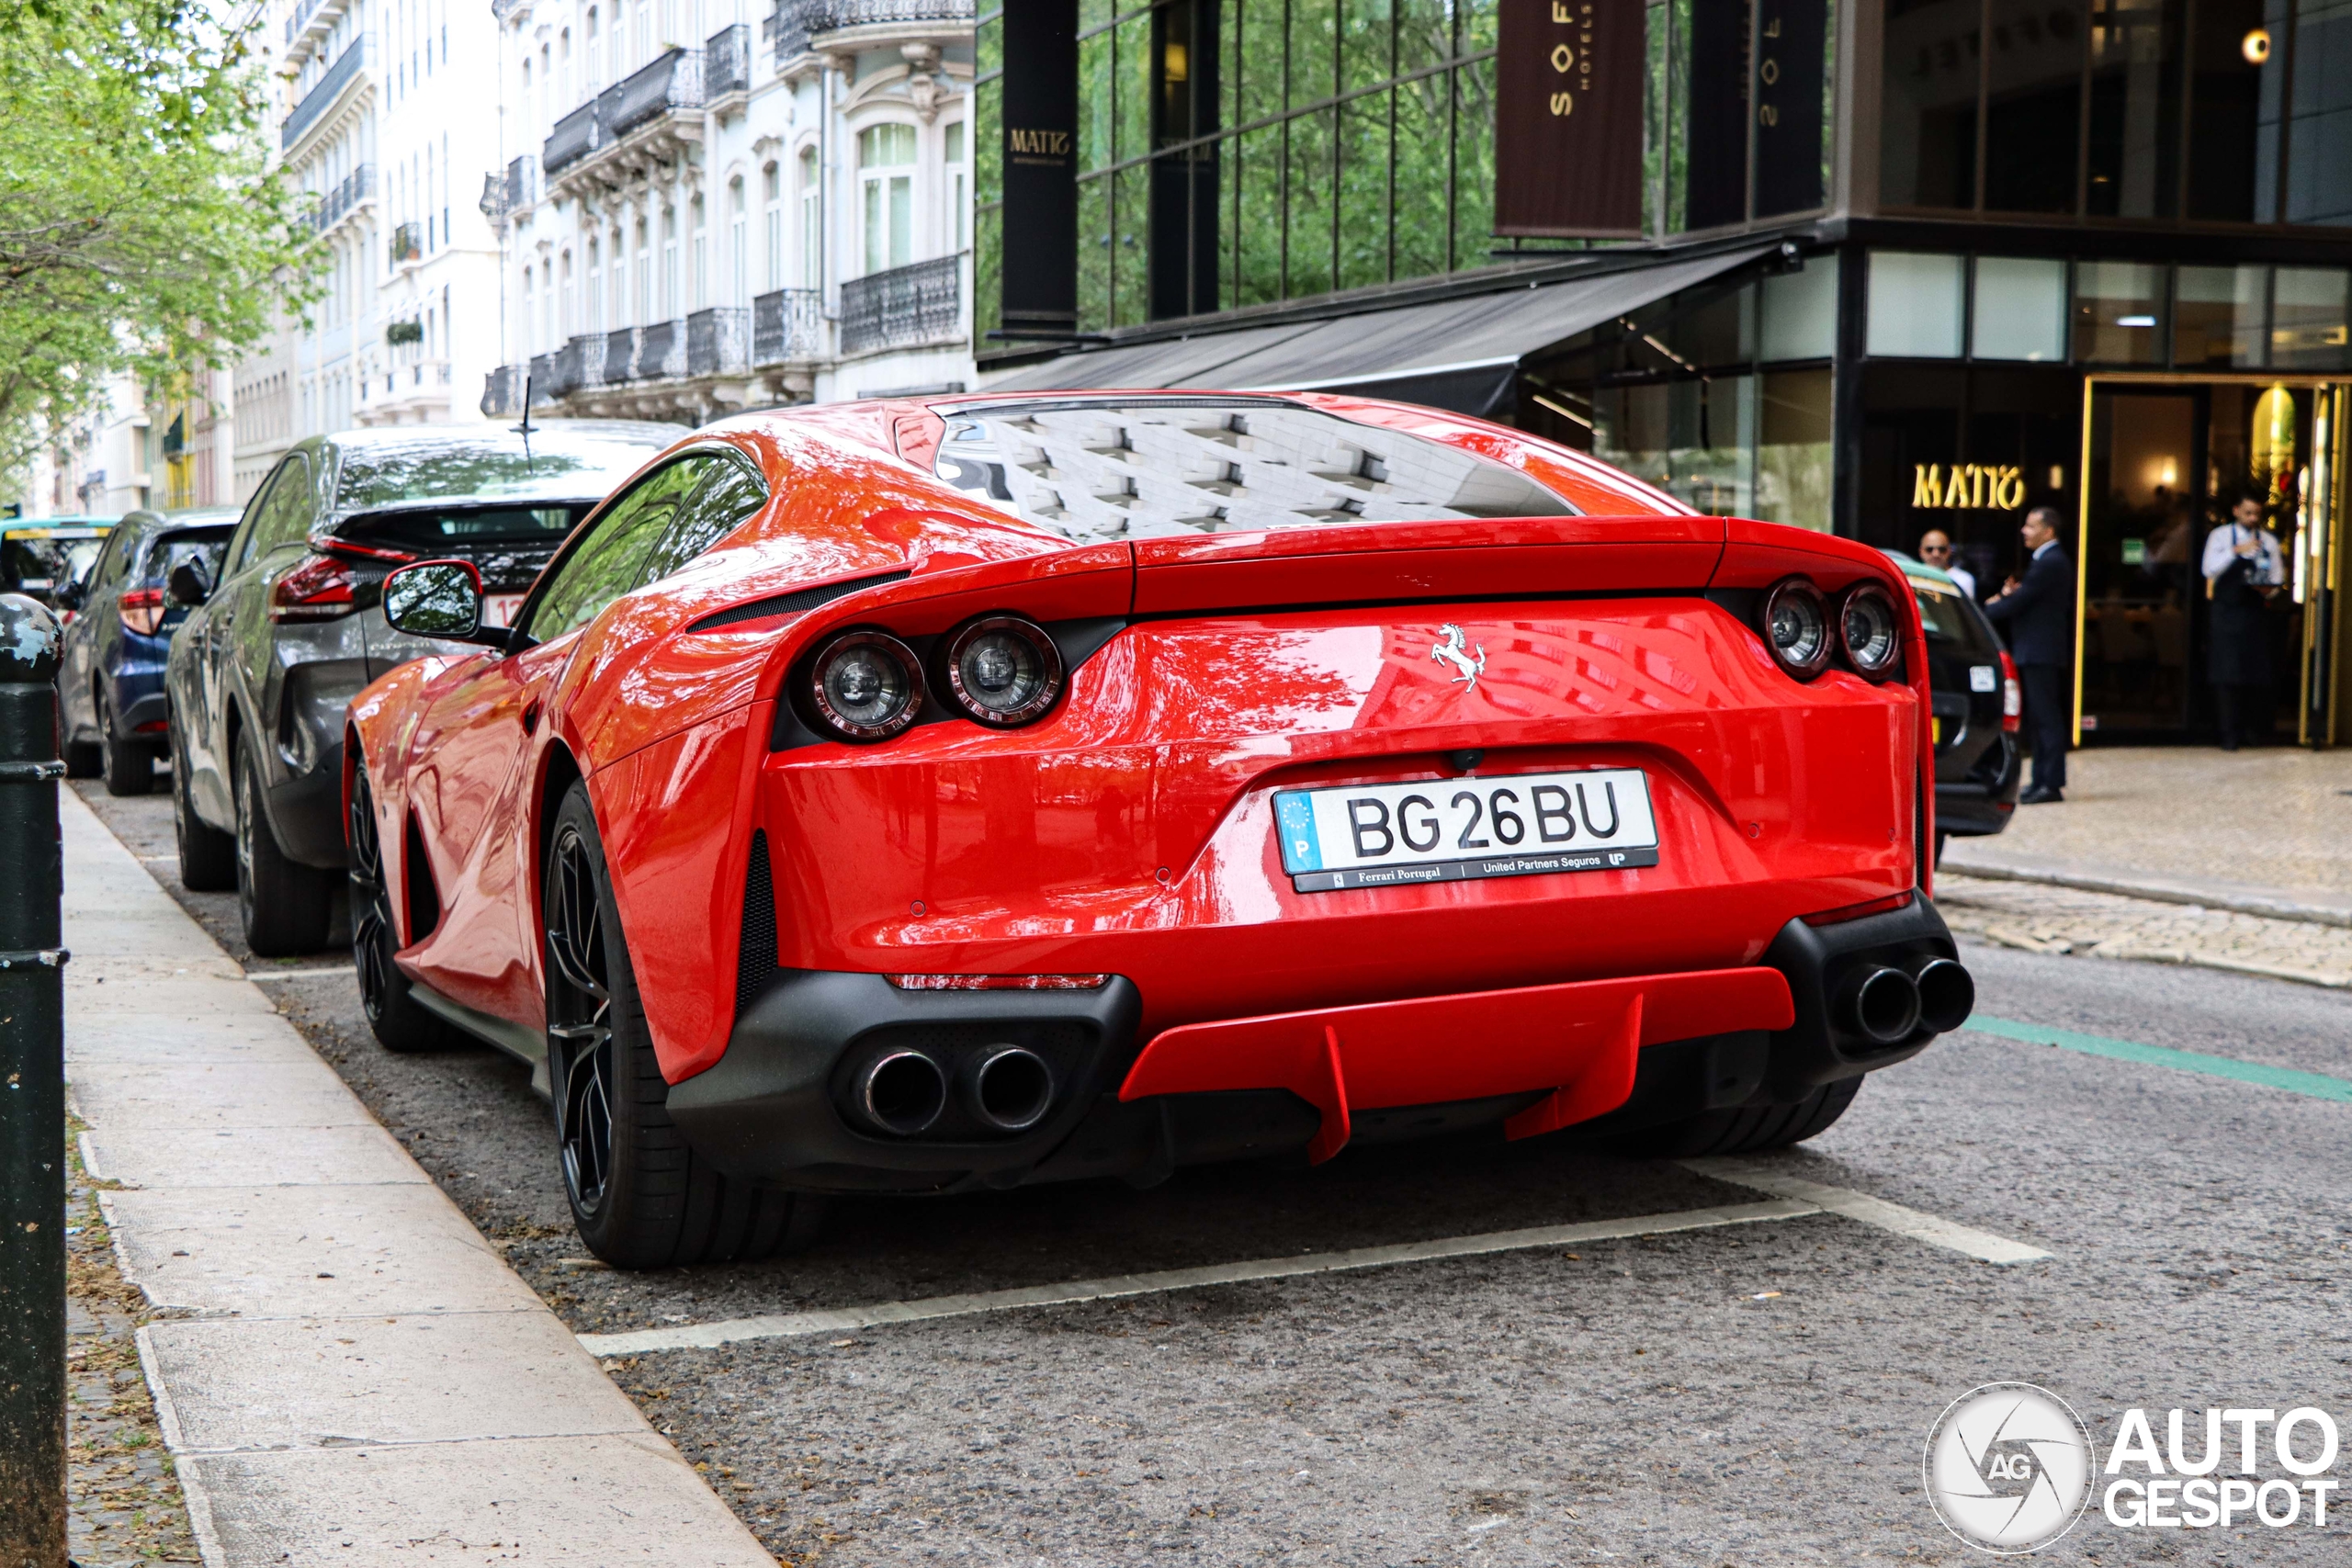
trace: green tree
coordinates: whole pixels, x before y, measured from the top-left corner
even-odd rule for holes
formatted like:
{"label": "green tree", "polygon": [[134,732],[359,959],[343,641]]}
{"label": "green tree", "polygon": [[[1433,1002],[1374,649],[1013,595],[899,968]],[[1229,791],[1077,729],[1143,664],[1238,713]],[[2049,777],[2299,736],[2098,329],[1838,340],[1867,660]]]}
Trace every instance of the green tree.
{"label": "green tree", "polygon": [[109,375],[129,370],[166,394],[183,393],[198,368],[227,362],[259,341],[281,303],[299,306],[309,295],[300,276],[312,242],[295,197],[269,166],[263,130],[267,83],[239,34],[226,31],[199,0],[0,0],[0,469],[17,465],[64,423],[94,406]]}

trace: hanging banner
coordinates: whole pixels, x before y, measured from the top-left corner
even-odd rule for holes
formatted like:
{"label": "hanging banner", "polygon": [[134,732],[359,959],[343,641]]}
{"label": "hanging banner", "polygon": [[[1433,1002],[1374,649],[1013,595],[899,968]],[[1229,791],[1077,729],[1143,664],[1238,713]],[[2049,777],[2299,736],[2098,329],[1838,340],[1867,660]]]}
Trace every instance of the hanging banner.
{"label": "hanging banner", "polygon": [[1755,216],[1759,218],[1819,209],[1826,200],[1825,67],[1828,17],[1826,0],[1758,0],[1755,46]]}
{"label": "hanging banner", "polygon": [[1075,181],[1078,120],[1078,0],[1006,0],[1001,25],[1004,65],[1002,79],[1003,170],[1001,324],[1008,335],[1028,330],[1060,335],[1075,332],[1077,324],[1077,197]]}
{"label": "hanging banner", "polygon": [[1741,223],[1747,218],[1747,205],[1752,13],[1749,0],[1690,0],[1686,66],[1683,71],[1683,224],[1692,231]]}
{"label": "hanging banner", "polygon": [[1495,233],[1509,237],[1639,237],[1643,226],[1642,159],[1646,7],[1642,0],[1500,0],[1497,64]]}

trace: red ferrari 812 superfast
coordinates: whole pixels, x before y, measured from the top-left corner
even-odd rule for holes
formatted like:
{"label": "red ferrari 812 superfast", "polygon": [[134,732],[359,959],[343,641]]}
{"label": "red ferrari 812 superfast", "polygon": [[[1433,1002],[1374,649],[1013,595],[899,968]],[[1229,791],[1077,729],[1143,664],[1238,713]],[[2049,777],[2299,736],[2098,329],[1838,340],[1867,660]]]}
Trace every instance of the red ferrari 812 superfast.
{"label": "red ferrari 812 superfast", "polygon": [[1967,1017],[1973,991],[1928,894],[1932,761],[1923,632],[1904,581],[1876,551],[1799,528],[1704,515],[1589,457],[1508,429],[1424,409],[1342,397],[1132,393],[937,399],[740,416],[685,436],[578,525],[507,629],[485,627],[469,563],[406,566],[382,590],[394,624],[462,646],[386,675],[351,705],[345,758],[356,960],[374,1031],[395,1050],[468,1033],[524,1057],[554,1103],[557,1151],[582,1239],[625,1267],[754,1256],[805,1238],[822,1193],[933,1192],[1113,1176],[1144,1183],[1193,1161],[1331,1155],[1359,1142],[1486,1126],[1518,1138],[1574,1126],[1617,1147],[1677,1154],[1749,1151],[1813,1136],[1846,1110],[1864,1073],[1906,1058]]}

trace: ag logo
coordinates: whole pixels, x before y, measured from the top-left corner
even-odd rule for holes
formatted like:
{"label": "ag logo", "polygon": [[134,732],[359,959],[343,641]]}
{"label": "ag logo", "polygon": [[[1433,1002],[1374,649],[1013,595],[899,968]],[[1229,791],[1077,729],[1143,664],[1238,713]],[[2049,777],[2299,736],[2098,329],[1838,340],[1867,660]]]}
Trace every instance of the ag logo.
{"label": "ag logo", "polygon": [[1976,1388],[1949,1406],[1931,1428],[1922,1466],[1926,1489],[1940,1520],[1968,1544],[1998,1555],[2036,1551],[2064,1535],[2080,1516],[2089,1497],[2091,1450],[2087,1430],[2065,1402],[2036,1385],[2006,1382]]}

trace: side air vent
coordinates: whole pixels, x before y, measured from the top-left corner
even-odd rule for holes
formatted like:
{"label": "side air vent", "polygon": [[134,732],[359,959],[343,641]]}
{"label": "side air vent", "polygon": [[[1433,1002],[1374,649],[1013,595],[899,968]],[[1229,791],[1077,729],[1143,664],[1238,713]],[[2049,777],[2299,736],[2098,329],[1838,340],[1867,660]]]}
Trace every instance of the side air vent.
{"label": "side air vent", "polygon": [[406,824],[403,853],[405,893],[408,919],[408,937],[411,944],[424,940],[436,929],[442,913],[439,899],[420,828],[412,813]]}
{"label": "side air vent", "polygon": [[736,1009],[739,1018],[775,974],[777,966],[777,933],[773,880],[764,830],[754,830],[747,867],[736,987]]}
{"label": "side air vent", "polygon": [[704,617],[687,626],[688,632],[707,632],[747,622],[804,613],[854,592],[906,579],[911,574],[905,570],[843,581],[734,605]]}

